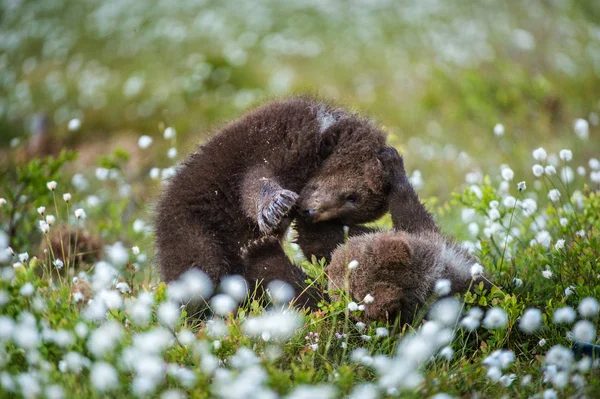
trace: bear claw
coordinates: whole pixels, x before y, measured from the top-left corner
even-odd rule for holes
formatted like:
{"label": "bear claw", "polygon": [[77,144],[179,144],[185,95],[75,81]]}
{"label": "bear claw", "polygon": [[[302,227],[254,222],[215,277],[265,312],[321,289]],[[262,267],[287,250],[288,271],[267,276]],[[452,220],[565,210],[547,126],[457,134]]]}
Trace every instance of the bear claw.
{"label": "bear claw", "polygon": [[258,225],[261,232],[266,235],[271,233],[278,228],[282,221],[289,213],[295,205],[299,195],[292,191],[283,189],[280,189],[265,196],[264,200],[260,202],[259,207]]}

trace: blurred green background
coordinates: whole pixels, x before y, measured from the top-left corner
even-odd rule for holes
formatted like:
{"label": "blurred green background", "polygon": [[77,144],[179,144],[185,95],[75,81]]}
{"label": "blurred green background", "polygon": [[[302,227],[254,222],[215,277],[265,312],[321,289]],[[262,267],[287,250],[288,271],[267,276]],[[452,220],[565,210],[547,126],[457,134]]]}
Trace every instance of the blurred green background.
{"label": "blurred green background", "polygon": [[[132,153],[131,167],[146,174],[153,166],[168,166],[167,149],[174,144],[161,138],[165,126],[177,129],[178,160],[222,123],[271,98],[296,93],[310,93],[334,100],[372,117],[390,133],[390,142],[402,149],[407,166],[423,196],[445,199],[465,181],[478,181],[484,173],[498,178],[501,164],[508,164],[515,172],[515,182],[531,179],[532,149],[543,145],[551,154],[570,147],[581,162],[599,154],[598,126],[600,110],[600,1],[397,1],[375,0],[333,1],[152,1],[126,0],[82,1],[52,0],[35,1],[1,0],[0,22],[0,157],[24,145],[39,127],[39,115],[46,115],[48,122],[42,127],[52,133],[53,152],[64,145],[79,150],[78,170],[95,165],[97,157],[121,146]],[[142,152],[137,145],[139,135],[154,137],[154,145]],[[590,138],[573,128],[578,117],[588,121]],[[79,118],[82,127],[69,130],[68,122]],[[497,123],[504,125],[503,136],[493,134]]]}

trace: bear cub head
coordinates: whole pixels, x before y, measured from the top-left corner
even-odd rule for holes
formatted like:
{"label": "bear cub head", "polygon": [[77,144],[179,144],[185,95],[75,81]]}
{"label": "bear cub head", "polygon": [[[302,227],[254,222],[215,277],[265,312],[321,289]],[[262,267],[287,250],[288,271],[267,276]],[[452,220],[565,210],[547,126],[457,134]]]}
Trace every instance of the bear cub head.
{"label": "bear cub head", "polygon": [[390,147],[382,146],[362,153],[364,159],[358,159],[339,153],[335,153],[327,159],[318,173],[311,178],[301,192],[299,201],[300,215],[304,218],[314,223],[333,220],[350,225],[370,222],[379,218],[387,212],[389,204],[389,193],[399,176],[405,173],[402,159],[396,150]]}

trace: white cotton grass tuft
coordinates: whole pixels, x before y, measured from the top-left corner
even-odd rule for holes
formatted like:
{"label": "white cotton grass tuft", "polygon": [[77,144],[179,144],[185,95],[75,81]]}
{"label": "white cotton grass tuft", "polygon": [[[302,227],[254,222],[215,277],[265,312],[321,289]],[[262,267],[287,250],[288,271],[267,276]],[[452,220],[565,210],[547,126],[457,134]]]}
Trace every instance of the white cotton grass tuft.
{"label": "white cotton grass tuft", "polygon": [[526,182],[524,181],[522,181],[518,183],[517,188],[518,186],[518,191],[521,192],[526,190],[527,186],[526,187]]}
{"label": "white cotton grass tuft", "polygon": [[478,263],[474,263],[471,267],[470,271],[471,273],[471,277],[474,279],[482,276],[484,271],[483,267],[482,265]]}
{"label": "white cotton grass tuft", "polygon": [[177,157],[177,150],[174,146],[167,151],[167,156],[169,159],[173,159]]}
{"label": "white cotton grass tuft", "polygon": [[580,320],[574,325],[572,330],[573,336],[577,341],[581,341],[583,342],[590,343],[594,342],[596,335],[596,329],[595,325],[591,322],[587,320]]}
{"label": "white cotton grass tuft", "polygon": [[211,298],[210,303],[210,307],[214,313],[221,316],[225,316],[235,311],[237,307],[237,303],[234,298],[226,294],[217,294]]}
{"label": "white cotton grass tuft", "polygon": [[157,312],[157,316],[160,322],[169,327],[173,328],[176,324],[179,319],[180,315],[180,307],[174,303],[170,302],[165,302],[161,304],[158,308]]}
{"label": "white cotton grass tuft", "polygon": [[69,121],[67,126],[69,131],[74,132],[79,130],[81,126],[81,122],[80,119],[74,118]]}
{"label": "white cotton grass tuft", "polygon": [[289,302],[293,299],[295,294],[294,290],[291,285],[285,282],[278,280],[272,280],[267,286],[268,291],[272,299],[275,304],[284,304]]}
{"label": "white cotton grass tuft", "polygon": [[366,304],[371,304],[373,303],[375,298],[370,294],[369,293],[364,297],[363,302]]}
{"label": "white cotton grass tuft", "polygon": [[486,313],[486,315],[483,321],[483,326],[488,329],[496,329],[505,328],[508,322],[508,317],[505,311],[498,307],[491,307]]}
{"label": "white cotton grass tuft", "polygon": [[64,193],[62,197],[63,197],[63,200],[67,203],[69,203],[72,197],[70,193]]}
{"label": "white cotton grass tuft", "polygon": [[576,134],[579,138],[583,140],[587,140],[589,136],[589,123],[586,119],[579,118],[574,121],[574,130]]}
{"label": "white cotton grass tuft", "polygon": [[171,301],[184,303],[193,302],[197,302],[204,303],[207,298],[212,294],[213,290],[212,282],[204,272],[194,268],[187,271],[177,280],[168,284],[167,293]]}
{"label": "white cotton grass tuft", "polygon": [[86,218],[86,214],[84,210],[85,209],[79,208],[77,209],[76,209],[74,213],[77,219],[81,219],[82,220]]}
{"label": "white cotton grass tuft", "polygon": [[539,329],[542,323],[542,312],[538,309],[531,308],[526,310],[521,318],[519,325],[520,330],[527,334],[531,334]]}
{"label": "white cotton grass tuft", "polygon": [[143,149],[145,149],[147,148],[152,144],[153,140],[150,136],[146,135],[143,135],[139,137],[138,142],[138,146]]}
{"label": "white cotton grass tuft", "polygon": [[544,168],[543,166],[538,164],[534,164],[532,168],[532,171],[535,177],[541,177],[544,173]]}
{"label": "white cotton grass tuft", "polygon": [[95,389],[102,392],[110,391],[118,387],[119,381],[118,373],[112,365],[108,363],[104,362],[97,362],[92,365],[90,372],[90,380]]}
{"label": "white cotton grass tuft", "polygon": [[533,151],[532,154],[534,159],[538,161],[543,161],[547,158],[547,154],[544,148],[540,147],[539,147]]}
{"label": "white cotton grass tuft", "polygon": [[445,298],[438,301],[433,305],[430,311],[429,316],[431,320],[434,320],[446,326],[454,325],[457,321],[460,315],[461,306],[459,301],[453,297],[448,297],[450,298]]}
{"label": "white cotton grass tuft", "polygon": [[451,291],[451,281],[447,279],[441,279],[436,281],[434,290],[437,296],[444,296],[448,295]]}
{"label": "white cotton grass tuft", "polygon": [[594,318],[598,316],[599,306],[598,302],[595,298],[591,297],[585,297],[580,303],[578,309],[580,315],[585,318]]}
{"label": "white cotton grass tuft", "polygon": [[568,149],[563,149],[559,151],[559,155],[560,159],[566,162],[568,162],[572,160],[573,156],[572,151]]}
{"label": "white cotton grass tuft", "polygon": [[502,178],[506,181],[511,181],[514,177],[514,172],[510,167],[506,166],[501,169],[501,174]]}
{"label": "white cotton grass tuft", "polygon": [[47,183],[46,184],[47,188],[51,191],[55,191],[55,190],[57,186],[57,182],[55,181],[51,181]]}
{"label": "white cotton grass tuft", "polygon": [[353,260],[349,262],[348,267],[350,270],[354,270],[355,269],[359,266],[359,262],[357,260]]}
{"label": "white cotton grass tuft", "polygon": [[555,324],[569,324],[574,322],[576,317],[576,312],[570,307],[566,306],[560,308],[555,311],[553,316],[553,320]]}
{"label": "white cotton grass tuft", "polygon": [[265,341],[273,340],[284,340],[288,339],[302,326],[303,320],[303,316],[291,308],[291,310],[275,310],[265,312],[257,316],[249,317],[243,321],[242,330],[247,334],[253,337],[260,338]]}
{"label": "white cotton grass tuft", "polygon": [[175,129],[171,127],[168,127],[164,130],[163,135],[164,139],[169,140],[175,137],[176,135],[176,131]]}
{"label": "white cotton grass tuft", "polygon": [[114,350],[119,344],[123,334],[121,324],[114,321],[108,321],[102,325],[91,333],[88,339],[87,347],[92,354],[97,358],[101,358],[114,351]]}
{"label": "white cotton grass tuft", "polygon": [[246,280],[242,276],[236,275],[231,275],[223,278],[220,284],[220,287],[223,292],[228,295],[236,301],[239,302],[245,299],[248,293],[248,288]]}
{"label": "white cotton grass tuft", "polygon": [[505,128],[503,124],[499,123],[498,123],[494,126],[493,130],[494,134],[499,137],[504,135],[505,133]]}
{"label": "white cotton grass tuft", "polygon": [[129,255],[127,249],[120,241],[106,247],[106,253],[108,258],[112,264],[119,267],[125,265],[129,259]]}

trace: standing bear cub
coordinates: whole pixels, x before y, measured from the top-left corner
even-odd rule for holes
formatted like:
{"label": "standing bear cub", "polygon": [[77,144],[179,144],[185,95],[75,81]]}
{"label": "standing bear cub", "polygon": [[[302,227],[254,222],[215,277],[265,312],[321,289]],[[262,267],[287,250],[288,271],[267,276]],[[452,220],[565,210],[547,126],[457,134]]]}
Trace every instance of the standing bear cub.
{"label": "standing bear cub", "polygon": [[[385,145],[385,134],[367,119],[306,97],[298,97],[267,104],[228,124],[187,158],[168,184],[157,205],[155,225],[157,255],[162,278],[168,282],[176,279],[189,269],[197,268],[203,271],[217,284],[223,276],[235,274],[242,276],[251,283],[281,280],[293,285],[297,295],[307,290],[304,273],[289,261],[280,245],[281,238],[293,218],[308,221],[302,225],[302,232],[317,242],[320,234],[326,234],[330,253],[343,238],[341,222],[351,226],[377,219],[388,210],[388,196],[398,164],[397,156]],[[311,203],[311,190],[323,184],[330,184],[329,193],[335,193],[337,209],[324,203]],[[340,231],[333,238],[330,234],[331,225],[321,231],[317,228],[321,223],[313,223],[315,218],[330,221]],[[314,304],[309,295],[303,295],[300,304]],[[365,231],[359,226],[350,229],[353,234]],[[310,200],[304,205],[303,195]]]}

